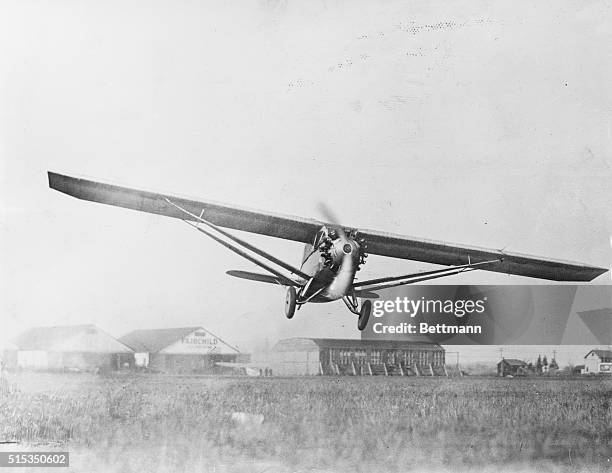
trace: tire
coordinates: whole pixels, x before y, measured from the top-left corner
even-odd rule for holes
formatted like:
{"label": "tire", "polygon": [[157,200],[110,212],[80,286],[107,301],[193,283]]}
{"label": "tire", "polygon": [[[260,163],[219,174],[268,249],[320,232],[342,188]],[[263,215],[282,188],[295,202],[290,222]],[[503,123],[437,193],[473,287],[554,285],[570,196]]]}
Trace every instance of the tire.
{"label": "tire", "polygon": [[367,326],[369,319],[371,313],[372,305],[370,300],[365,300],[362,304],[358,320],[358,330],[363,331]]}
{"label": "tire", "polygon": [[289,287],[286,292],[285,307],[285,315],[288,319],[292,319],[295,313],[296,307],[296,291],[294,287]]}

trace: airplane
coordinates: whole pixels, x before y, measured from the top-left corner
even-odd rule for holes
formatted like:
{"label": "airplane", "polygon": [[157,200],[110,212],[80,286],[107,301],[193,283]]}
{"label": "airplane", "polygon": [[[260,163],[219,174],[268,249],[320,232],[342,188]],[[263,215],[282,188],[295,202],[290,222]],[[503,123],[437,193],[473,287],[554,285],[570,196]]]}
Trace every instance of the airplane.
{"label": "airplane", "polygon": [[[358,316],[357,327],[362,332],[367,326],[372,307],[371,300],[379,297],[376,291],[477,270],[482,270],[556,281],[590,281],[609,270],[578,263],[411,237],[310,219],[255,210],[217,202],[196,200],[75,177],[48,171],[49,187],[76,198],[179,219],[228,249],[265,270],[267,274],[236,270],[227,271],[227,275],[254,281],[286,286],[285,315],[289,320],[304,304],[329,302],[342,299],[349,311]],[[365,263],[368,254],[418,261],[448,267],[423,272],[358,281],[355,276]],[[239,230],[304,243],[300,267],[294,266],[228,232],[224,228]]]}

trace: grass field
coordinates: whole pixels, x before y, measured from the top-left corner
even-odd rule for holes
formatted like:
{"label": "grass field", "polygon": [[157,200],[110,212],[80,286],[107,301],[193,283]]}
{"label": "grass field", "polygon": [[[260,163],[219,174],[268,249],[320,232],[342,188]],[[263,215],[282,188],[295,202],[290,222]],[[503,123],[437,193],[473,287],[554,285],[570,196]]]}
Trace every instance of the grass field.
{"label": "grass field", "polygon": [[[457,378],[453,379],[401,378],[228,378],[67,374],[9,374],[8,380],[15,389],[0,396],[0,440],[17,440],[21,449],[51,447],[71,451],[71,471],[215,471],[287,471],[487,471],[612,471],[612,380]],[[262,417],[235,416],[239,412]]]}

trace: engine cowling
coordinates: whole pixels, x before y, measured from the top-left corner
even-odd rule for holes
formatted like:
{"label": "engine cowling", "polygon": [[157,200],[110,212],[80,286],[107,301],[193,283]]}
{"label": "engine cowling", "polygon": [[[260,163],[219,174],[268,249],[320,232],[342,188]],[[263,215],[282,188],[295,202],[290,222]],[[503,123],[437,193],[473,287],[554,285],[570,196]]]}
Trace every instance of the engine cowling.
{"label": "engine cowling", "polygon": [[325,266],[332,268],[339,266],[342,261],[348,256],[352,257],[357,265],[357,271],[365,262],[367,255],[365,251],[366,246],[364,238],[359,238],[357,232],[354,230],[344,232],[346,233],[342,237],[339,232],[334,229],[325,232],[319,247],[323,260]]}

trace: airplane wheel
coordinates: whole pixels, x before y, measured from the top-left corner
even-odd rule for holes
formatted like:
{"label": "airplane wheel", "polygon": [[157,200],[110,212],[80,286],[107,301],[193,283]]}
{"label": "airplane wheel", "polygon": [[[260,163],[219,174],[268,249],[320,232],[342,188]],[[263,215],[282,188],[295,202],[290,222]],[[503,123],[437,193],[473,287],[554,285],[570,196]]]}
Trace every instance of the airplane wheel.
{"label": "airplane wheel", "polygon": [[296,308],[296,291],[294,287],[289,287],[287,290],[285,304],[285,314],[288,319],[293,318]]}
{"label": "airplane wheel", "polygon": [[370,300],[365,300],[362,304],[358,320],[358,330],[363,331],[367,326],[369,319],[371,313],[372,305]]}

